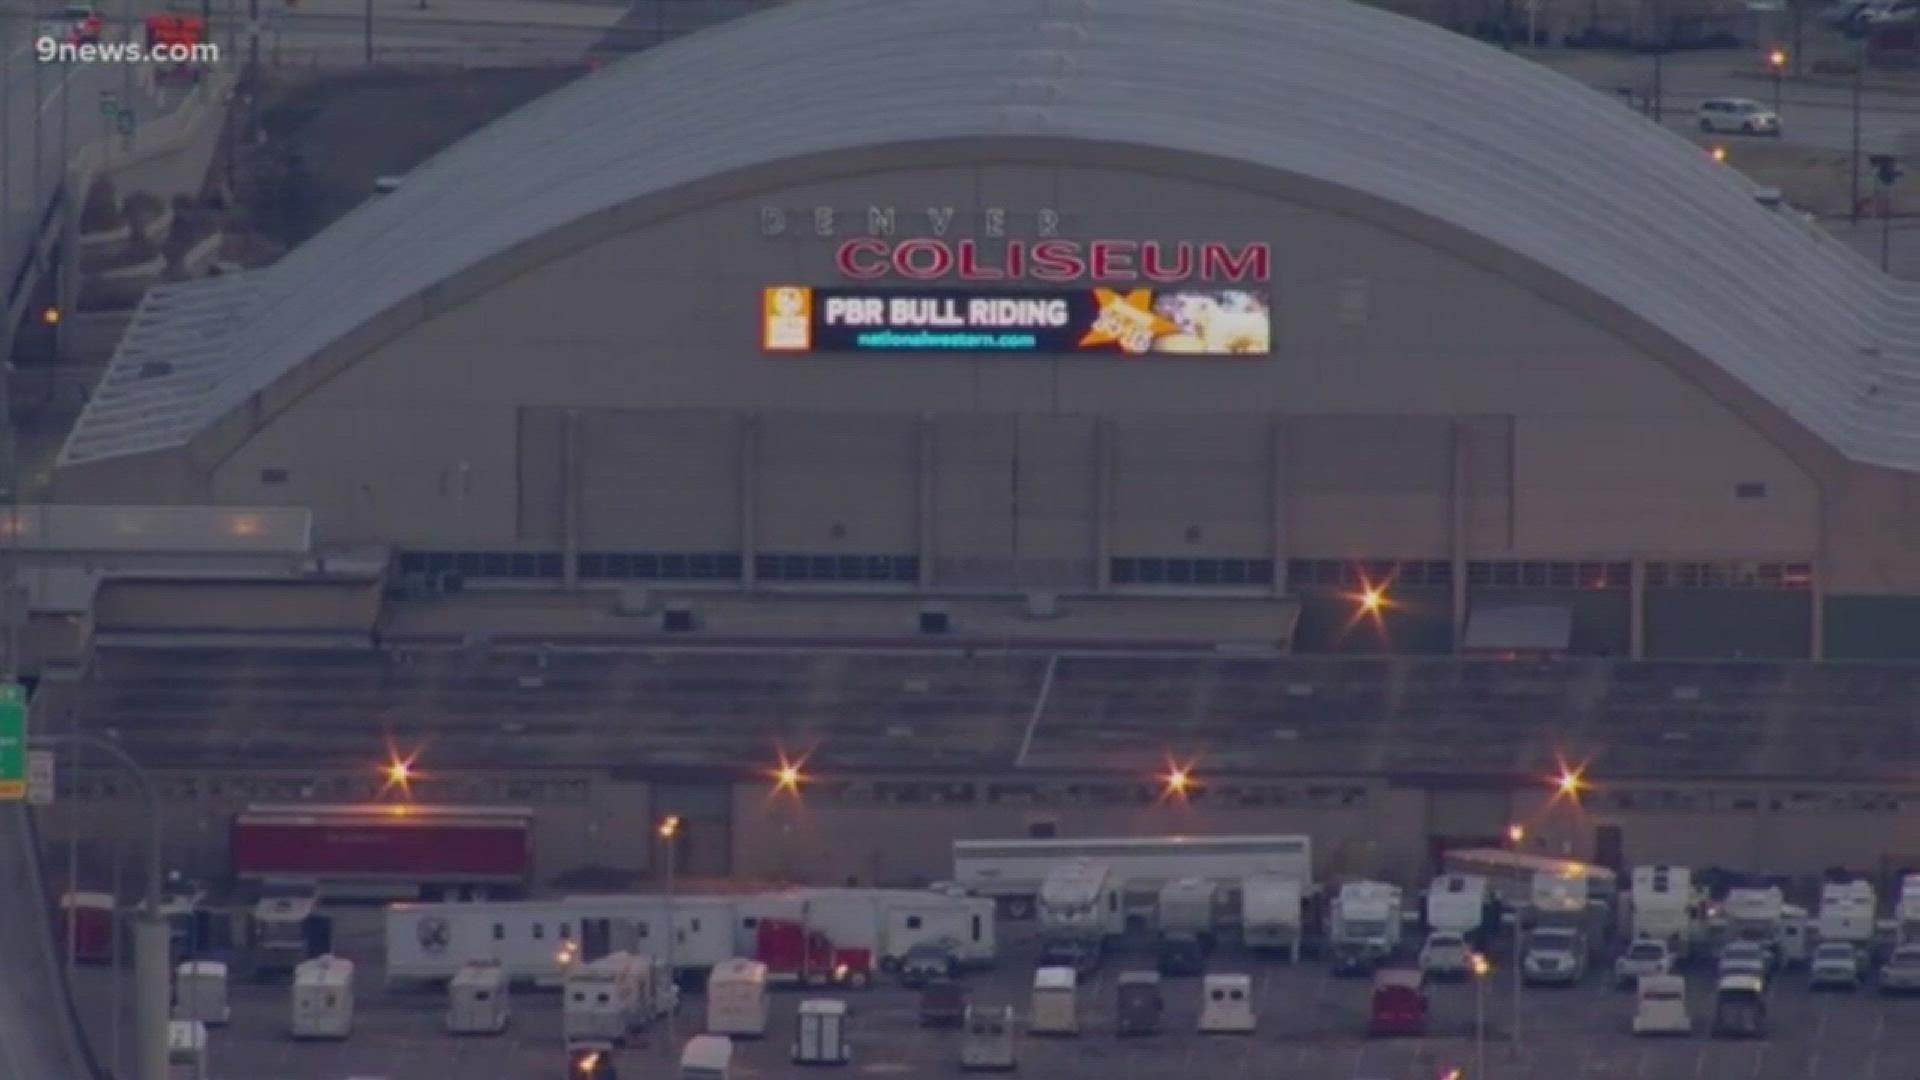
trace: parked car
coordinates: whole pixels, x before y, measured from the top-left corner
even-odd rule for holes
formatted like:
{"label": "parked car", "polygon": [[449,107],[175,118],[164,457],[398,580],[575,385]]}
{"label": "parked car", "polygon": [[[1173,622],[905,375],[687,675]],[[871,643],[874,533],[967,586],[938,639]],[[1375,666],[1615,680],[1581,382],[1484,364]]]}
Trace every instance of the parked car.
{"label": "parked car", "polygon": [[1818,945],[1811,959],[1809,970],[1809,986],[1815,989],[1826,988],[1856,990],[1862,981],[1863,967],[1860,951],[1853,945],[1845,942],[1829,942]]}
{"label": "parked car", "polygon": [[1920,945],[1908,945],[1896,949],[1881,968],[1878,977],[1880,991],[1884,994],[1912,993],[1920,990]]}
{"label": "parked car", "polygon": [[965,1017],[969,1003],[969,993],[964,985],[949,979],[942,978],[926,983],[921,989],[918,1009],[920,1022],[923,1026],[959,1026]]}
{"label": "parked car", "polygon": [[1430,933],[1420,953],[1419,967],[1428,977],[1438,979],[1464,979],[1471,972],[1472,950],[1462,934],[1452,931],[1435,931]]}
{"label": "parked car", "polygon": [[1762,1038],[1766,1035],[1767,1004],[1764,980],[1757,975],[1737,974],[1721,978],[1716,992],[1712,1034],[1717,1037]]}
{"label": "parked car", "polygon": [[910,947],[902,957],[898,970],[900,980],[903,985],[911,987],[923,986],[936,979],[951,977],[955,973],[956,965],[951,952],[944,946],[934,943],[921,943]]}
{"label": "parked car", "polygon": [[1669,974],[1673,965],[1673,957],[1665,942],[1650,938],[1640,938],[1631,942],[1615,963],[1615,981],[1623,988],[1633,988],[1643,977]]}
{"label": "parked car", "polygon": [[1742,98],[1716,98],[1703,101],[1697,112],[1698,124],[1701,131],[1709,133],[1734,133],[1778,137],[1781,133],[1780,117],[1773,110],[1756,101]]}

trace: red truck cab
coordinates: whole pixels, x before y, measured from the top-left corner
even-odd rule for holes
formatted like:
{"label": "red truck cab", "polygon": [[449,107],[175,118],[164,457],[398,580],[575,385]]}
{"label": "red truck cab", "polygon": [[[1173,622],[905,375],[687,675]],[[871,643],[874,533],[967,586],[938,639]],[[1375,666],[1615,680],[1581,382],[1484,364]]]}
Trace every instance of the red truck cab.
{"label": "red truck cab", "polygon": [[770,980],[796,981],[806,985],[841,985],[856,989],[868,986],[872,980],[873,951],[868,947],[839,947],[824,932],[810,929],[800,922],[786,919],[762,918],[757,925],[754,958],[767,966]]}

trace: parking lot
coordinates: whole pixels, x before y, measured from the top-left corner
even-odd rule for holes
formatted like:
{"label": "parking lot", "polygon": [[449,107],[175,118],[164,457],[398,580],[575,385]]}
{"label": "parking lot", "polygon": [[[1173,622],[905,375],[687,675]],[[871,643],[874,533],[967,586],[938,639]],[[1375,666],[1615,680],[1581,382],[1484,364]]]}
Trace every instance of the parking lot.
{"label": "parking lot", "polygon": [[[1476,988],[1470,983],[1434,987],[1432,1029],[1426,1038],[1368,1040],[1363,1036],[1370,990],[1368,979],[1335,978],[1311,960],[1299,966],[1230,953],[1217,957],[1213,969],[1253,974],[1260,1031],[1250,1036],[1196,1035],[1201,984],[1193,978],[1166,981],[1167,1012],[1161,1035],[1120,1039],[1114,1034],[1116,976],[1144,959],[1117,954],[1082,988],[1080,1037],[1024,1037],[1017,1045],[1021,1072],[1045,1077],[1332,1077],[1365,1080],[1432,1080],[1455,1068],[1474,1076]],[[1888,999],[1876,994],[1812,994],[1799,974],[1782,975],[1772,993],[1770,1039],[1735,1043],[1704,1036],[1650,1041],[1628,1035],[1632,995],[1609,988],[1597,973],[1576,989],[1529,988],[1522,995],[1516,1044],[1511,976],[1504,968],[1489,979],[1486,992],[1486,1075],[1514,1080],[1635,1077],[1653,1080],[1912,1080],[1920,1054],[1920,999]],[[233,1022],[211,1035],[210,1074],[215,1080],[332,1080],[367,1076],[393,1080],[531,1080],[558,1076],[564,1067],[558,994],[525,990],[515,995],[511,1028],[502,1036],[450,1037],[441,1030],[444,997],[431,991],[387,991],[379,969],[379,915],[371,909],[336,912],[339,951],[355,960],[358,1005],[353,1036],[342,1042],[296,1042],[288,1038],[289,993],[286,984],[232,987]],[[845,995],[854,1007],[854,1062],[842,1072],[873,1076],[922,1076],[957,1072],[959,1033],[919,1028],[914,993],[886,984]],[[787,1060],[801,991],[777,993],[767,1038],[738,1046],[736,1077],[810,1074]],[[1003,960],[994,970],[968,976],[975,1002],[1008,1004],[1025,1013],[1032,951],[1018,926],[1002,926]],[[82,968],[76,985],[97,1046],[108,1055],[110,980],[106,969]],[[619,1056],[621,1076],[668,1077],[669,1039],[662,1026]],[[702,1002],[696,995],[683,1005],[675,1034],[681,1039],[700,1030]],[[1705,1030],[1708,978],[1696,973],[1692,981],[1696,1030]],[[131,1019],[121,1025],[122,1052],[131,1060]]]}

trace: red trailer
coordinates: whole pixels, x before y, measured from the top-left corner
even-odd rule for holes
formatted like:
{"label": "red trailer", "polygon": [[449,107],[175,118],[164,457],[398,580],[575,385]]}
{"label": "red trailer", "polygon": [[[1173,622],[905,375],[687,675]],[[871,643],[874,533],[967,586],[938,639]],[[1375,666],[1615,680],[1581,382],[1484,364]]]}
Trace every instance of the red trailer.
{"label": "red trailer", "polygon": [[240,882],[287,881],[314,883],[324,894],[435,899],[446,895],[509,896],[524,888],[532,873],[532,810],[514,807],[427,806],[410,804],[314,805],[251,806],[235,818],[230,835],[230,859],[234,878]]}

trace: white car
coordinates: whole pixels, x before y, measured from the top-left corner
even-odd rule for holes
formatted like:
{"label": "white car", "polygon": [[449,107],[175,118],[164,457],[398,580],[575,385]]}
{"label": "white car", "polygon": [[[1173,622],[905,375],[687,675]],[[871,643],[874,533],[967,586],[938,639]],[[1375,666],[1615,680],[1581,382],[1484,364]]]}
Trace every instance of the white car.
{"label": "white car", "polygon": [[1697,112],[1699,129],[1707,133],[1734,133],[1778,137],[1782,133],[1778,114],[1755,100],[1740,98],[1713,98],[1703,102]]}
{"label": "white car", "polygon": [[1429,976],[1437,979],[1466,977],[1471,972],[1472,950],[1462,934],[1452,931],[1435,931],[1430,933],[1420,953],[1419,964],[1421,970]]}
{"label": "white car", "polygon": [[1817,946],[1810,963],[1808,984],[1813,988],[1834,988],[1852,990],[1858,988],[1862,980],[1862,966],[1859,952],[1853,945],[1843,942],[1828,942]]}
{"label": "white car", "polygon": [[1920,990],[1920,946],[1908,945],[1896,949],[1879,971],[1879,989],[1884,994],[1912,993]]}
{"label": "white car", "polygon": [[1673,959],[1665,943],[1651,938],[1641,938],[1633,941],[1615,962],[1615,979],[1622,988],[1634,988],[1643,977],[1670,974],[1673,964]]}

